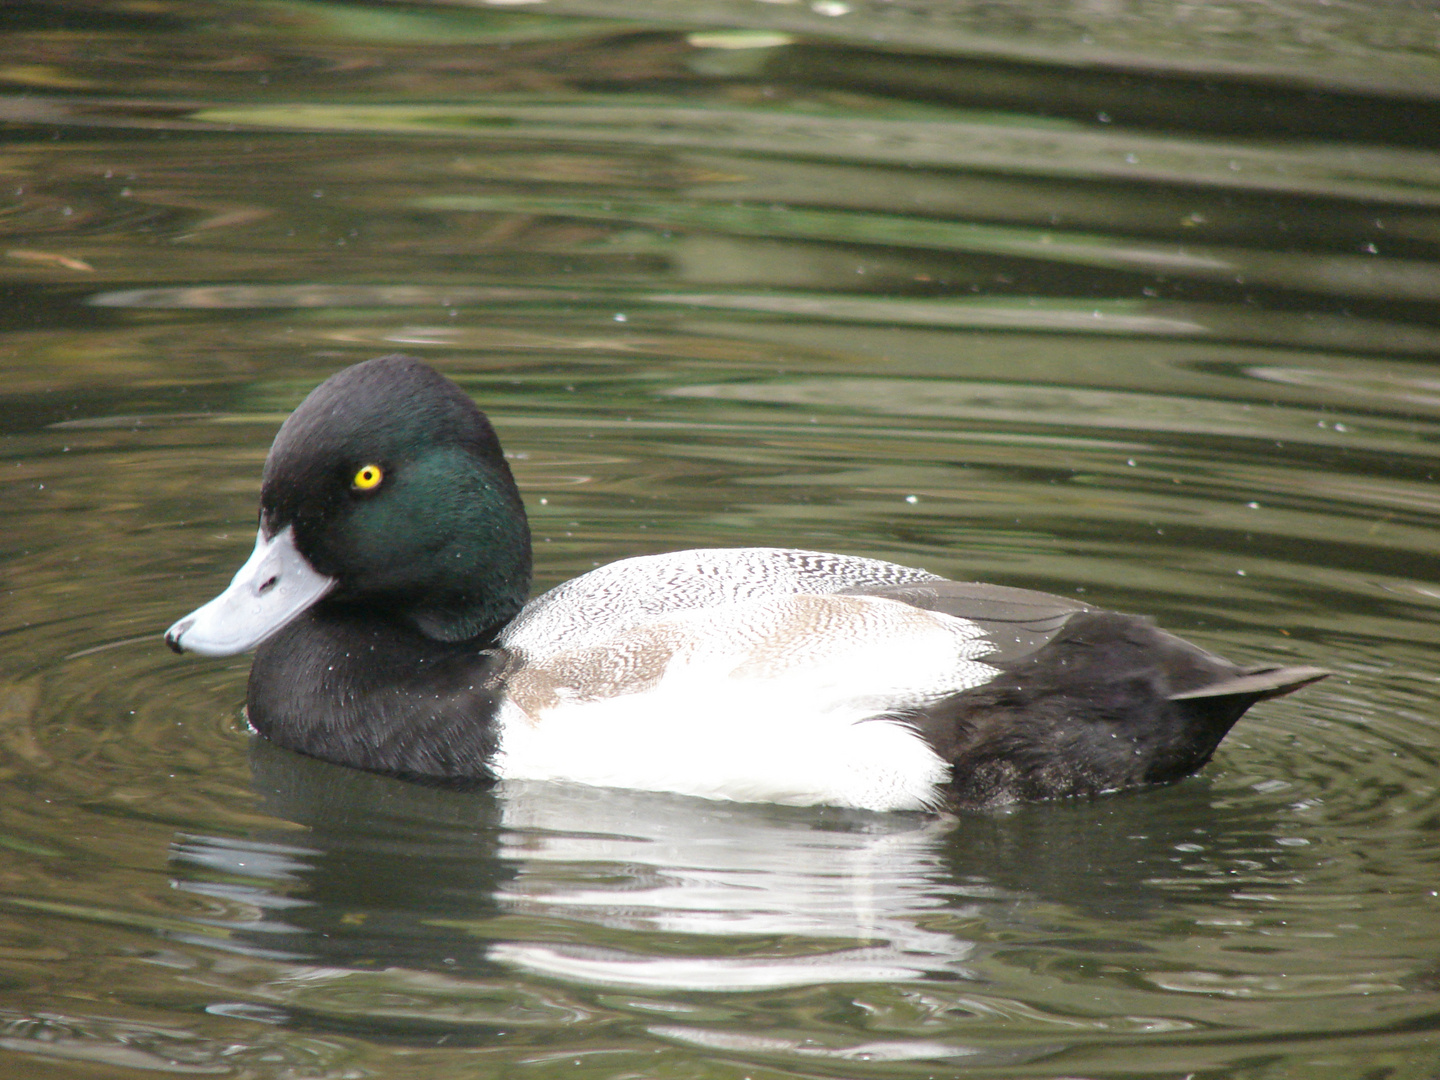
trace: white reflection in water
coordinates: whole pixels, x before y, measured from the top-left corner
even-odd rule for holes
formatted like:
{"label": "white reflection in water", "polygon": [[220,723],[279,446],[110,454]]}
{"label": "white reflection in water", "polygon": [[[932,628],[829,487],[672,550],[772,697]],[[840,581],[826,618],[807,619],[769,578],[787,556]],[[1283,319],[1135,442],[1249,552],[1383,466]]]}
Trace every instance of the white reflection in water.
{"label": "white reflection in water", "polygon": [[723,1032],[684,1027],[655,1025],[648,1029],[651,1034],[710,1049],[769,1054],[791,1054],[803,1057],[872,1062],[918,1060],[975,1056],[981,1052],[977,1049],[924,1040],[903,1040],[879,1041],[834,1047],[818,1045],[812,1040],[786,1039],[752,1033]]}
{"label": "white reflection in water", "polygon": [[[963,976],[974,944],[922,925],[926,913],[959,914],[948,899],[937,848],[950,827],[946,821],[913,815],[837,815],[834,828],[818,828],[813,816],[792,815],[774,808],[726,805],[675,797],[561,786],[511,784],[503,788],[501,856],[519,865],[515,876],[501,884],[497,898],[503,911],[560,922],[580,922],[635,934],[628,948],[513,941],[492,945],[490,959],[553,977],[611,986],[709,990],[756,989],[850,981],[901,981],[944,971]],[[673,935],[690,935],[681,956]],[[663,955],[646,947],[664,945]]]}

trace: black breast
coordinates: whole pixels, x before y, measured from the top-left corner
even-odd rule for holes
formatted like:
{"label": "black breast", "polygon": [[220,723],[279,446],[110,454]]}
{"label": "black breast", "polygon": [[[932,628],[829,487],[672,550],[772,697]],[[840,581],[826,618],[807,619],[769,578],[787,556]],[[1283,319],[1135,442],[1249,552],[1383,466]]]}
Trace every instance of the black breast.
{"label": "black breast", "polygon": [[510,655],[503,650],[438,643],[395,621],[372,613],[322,604],[301,617],[259,647],[250,673],[246,717],[258,732],[275,743],[304,754],[367,770],[443,784],[487,783],[495,779],[488,765],[498,743],[494,720]]}

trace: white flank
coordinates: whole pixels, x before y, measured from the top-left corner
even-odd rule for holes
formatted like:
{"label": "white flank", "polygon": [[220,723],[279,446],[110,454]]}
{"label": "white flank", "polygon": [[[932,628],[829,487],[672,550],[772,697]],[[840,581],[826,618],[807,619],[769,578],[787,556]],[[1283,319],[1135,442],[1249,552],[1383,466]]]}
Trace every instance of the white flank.
{"label": "white flank", "polygon": [[978,660],[990,649],[976,626],[963,620],[875,597],[794,595],[745,600],[642,620],[603,640],[533,658],[527,652],[501,713],[501,748],[494,765],[502,779],[562,780],[742,801],[839,805],[878,810],[926,808],[936,802],[936,786],[948,780],[948,766],[911,727],[883,715],[924,705],[994,677],[996,670]]}

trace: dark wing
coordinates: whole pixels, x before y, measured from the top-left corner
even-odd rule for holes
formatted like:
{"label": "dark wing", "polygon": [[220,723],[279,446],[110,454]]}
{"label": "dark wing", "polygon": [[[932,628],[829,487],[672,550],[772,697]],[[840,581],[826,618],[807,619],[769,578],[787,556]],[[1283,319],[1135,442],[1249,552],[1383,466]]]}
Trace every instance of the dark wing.
{"label": "dark wing", "polygon": [[1048,643],[1076,613],[1095,610],[1080,602],[1046,593],[982,583],[957,582],[942,580],[924,583],[848,589],[843,594],[873,596],[896,600],[912,606],[961,618],[977,624],[993,644],[996,650],[982,658],[986,663],[999,666],[1028,656]]}

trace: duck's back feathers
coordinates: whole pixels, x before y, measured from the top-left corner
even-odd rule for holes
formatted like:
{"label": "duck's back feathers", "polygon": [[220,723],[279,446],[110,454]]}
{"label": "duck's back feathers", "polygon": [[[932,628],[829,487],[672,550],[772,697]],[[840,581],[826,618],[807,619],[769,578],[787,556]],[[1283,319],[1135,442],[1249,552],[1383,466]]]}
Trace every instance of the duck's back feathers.
{"label": "duck's back feathers", "polygon": [[574,649],[604,641],[655,618],[690,610],[715,609],[746,600],[802,594],[818,595],[944,581],[934,574],[884,561],[796,549],[735,548],[690,550],[630,558],[608,564],[562,584],[531,601],[499,637],[502,644],[537,658],[558,648]]}

